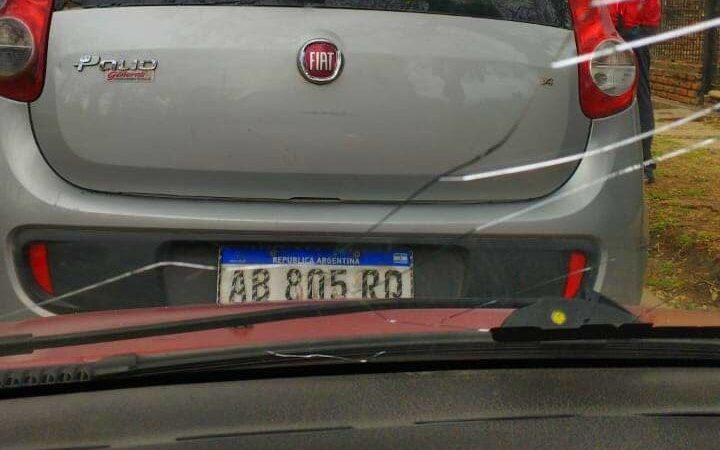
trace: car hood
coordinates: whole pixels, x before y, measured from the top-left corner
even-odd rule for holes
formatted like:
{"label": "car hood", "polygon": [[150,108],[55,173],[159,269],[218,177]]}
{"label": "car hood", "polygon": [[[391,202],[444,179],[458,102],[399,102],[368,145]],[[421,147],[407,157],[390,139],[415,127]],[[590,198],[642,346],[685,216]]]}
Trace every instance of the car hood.
{"label": "car hood", "polygon": [[[485,331],[500,326],[515,309],[449,309],[409,309],[384,311],[380,313],[369,311],[338,316],[312,317],[257,324],[249,327],[235,327],[83,345],[38,350],[30,354],[0,357],[0,369],[91,363],[107,357],[129,354],[144,356],[175,352],[245,346],[250,347],[279,345],[285,343],[346,339],[375,336],[470,331]],[[45,336],[151,324],[280,308],[284,305],[247,305],[227,306],[204,305],[196,306],[138,309],[87,313],[39,318],[9,323],[0,323],[0,338],[21,335]],[[692,312],[638,307],[631,309],[642,321],[652,323],[656,326],[720,326],[720,312]]]}

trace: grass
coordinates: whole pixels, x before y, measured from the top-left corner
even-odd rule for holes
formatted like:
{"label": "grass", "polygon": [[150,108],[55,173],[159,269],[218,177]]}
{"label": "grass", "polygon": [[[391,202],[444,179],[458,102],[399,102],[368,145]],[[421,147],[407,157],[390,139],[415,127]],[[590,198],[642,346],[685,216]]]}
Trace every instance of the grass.
{"label": "grass", "polygon": [[[720,287],[720,146],[714,146],[662,162],[658,166],[656,183],[647,187],[646,195],[649,217],[650,247],[646,284],[660,299],[667,299],[668,306],[686,309],[706,309],[714,307],[719,303]],[[704,121],[699,123],[693,123],[656,137],[653,144],[654,155],[659,156],[715,135],[720,135],[720,121]]]}
{"label": "grass", "polygon": [[652,275],[648,275],[646,282],[647,285],[660,290],[673,291],[681,288],[683,284],[681,280],[675,275],[679,272],[676,261],[659,259],[654,266],[654,272]]}

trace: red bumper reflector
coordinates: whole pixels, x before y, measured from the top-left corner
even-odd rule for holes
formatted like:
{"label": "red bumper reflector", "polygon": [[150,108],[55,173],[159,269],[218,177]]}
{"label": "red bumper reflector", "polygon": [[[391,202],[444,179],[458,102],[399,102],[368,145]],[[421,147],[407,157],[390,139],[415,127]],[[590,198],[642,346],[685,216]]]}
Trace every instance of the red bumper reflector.
{"label": "red bumper reflector", "polygon": [[573,251],[570,256],[568,265],[568,269],[565,286],[563,294],[563,298],[570,299],[575,298],[579,293],[586,267],[587,259],[586,255],[582,252],[578,251]]}
{"label": "red bumper reflector", "polygon": [[29,245],[28,252],[28,259],[32,275],[36,283],[42,290],[48,294],[53,295],[54,291],[49,266],[48,251],[47,244],[43,242],[39,243],[33,243]]}

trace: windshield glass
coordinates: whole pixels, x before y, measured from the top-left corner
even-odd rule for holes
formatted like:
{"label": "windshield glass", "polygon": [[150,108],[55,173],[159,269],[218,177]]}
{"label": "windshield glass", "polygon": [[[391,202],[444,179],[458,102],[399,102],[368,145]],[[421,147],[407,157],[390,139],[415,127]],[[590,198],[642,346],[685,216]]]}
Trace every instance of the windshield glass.
{"label": "windshield glass", "polygon": [[[125,353],[149,354],[233,347],[261,348],[324,341],[468,333],[499,339],[496,329],[575,330],[587,325],[630,326],[622,333],[601,327],[594,338],[655,338],[634,325],[720,327],[720,69],[719,5],[716,0],[301,0],[234,1],[78,0],[0,0],[0,232],[0,366],[11,369],[77,360],[94,361]],[[675,338],[716,338],[687,331]],[[521,339],[551,339],[537,333]]]}

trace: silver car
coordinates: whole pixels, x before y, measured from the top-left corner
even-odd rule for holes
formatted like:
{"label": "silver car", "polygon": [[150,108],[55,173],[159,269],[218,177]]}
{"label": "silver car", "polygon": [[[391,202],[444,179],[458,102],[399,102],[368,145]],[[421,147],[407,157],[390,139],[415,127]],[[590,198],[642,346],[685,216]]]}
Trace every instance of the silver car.
{"label": "silver car", "polygon": [[153,0],[0,0],[0,313],[43,316],[81,311],[185,304],[393,297],[582,297],[596,292],[623,303],[640,302],[647,246],[642,179],[642,158],[634,98],[636,70],[632,51],[614,52],[619,39],[603,7],[592,7],[587,0],[214,0],[211,5],[202,0]]}

